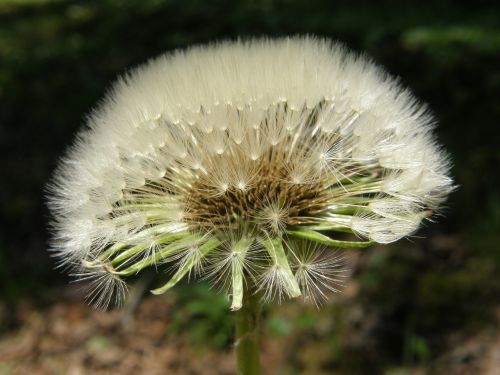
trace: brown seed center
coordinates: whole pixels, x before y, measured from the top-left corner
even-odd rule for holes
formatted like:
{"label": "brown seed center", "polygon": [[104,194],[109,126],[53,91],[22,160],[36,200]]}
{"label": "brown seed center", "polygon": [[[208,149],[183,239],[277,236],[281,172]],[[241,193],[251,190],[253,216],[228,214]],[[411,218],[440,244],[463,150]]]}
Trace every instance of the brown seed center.
{"label": "brown seed center", "polygon": [[[279,217],[274,218],[288,225],[296,225],[310,222],[316,215],[324,210],[329,196],[320,178],[308,183],[295,183],[288,167],[284,161],[277,162],[269,157],[261,157],[252,168],[251,177],[241,186],[236,185],[223,190],[214,188],[210,179],[211,171],[208,171],[206,177],[195,181],[186,200],[186,212],[185,219],[192,227],[213,228],[236,228],[243,222],[250,220],[257,224],[261,221],[272,220],[273,213]],[[271,212],[266,214],[266,210]]]}

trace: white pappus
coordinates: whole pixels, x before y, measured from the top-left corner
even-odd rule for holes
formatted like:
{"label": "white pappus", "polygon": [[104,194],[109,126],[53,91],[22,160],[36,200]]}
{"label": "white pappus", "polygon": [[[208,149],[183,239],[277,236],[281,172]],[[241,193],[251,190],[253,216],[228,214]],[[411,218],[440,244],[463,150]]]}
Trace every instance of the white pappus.
{"label": "white pappus", "polygon": [[[311,37],[295,37],[218,43],[165,54],[152,60],[121,77],[94,112],[57,169],[49,188],[48,204],[53,216],[52,251],[77,278],[93,280],[89,299],[104,308],[114,299],[121,300],[125,293],[124,279],[148,267],[172,271],[170,281],[152,292],[164,293],[184,277],[207,277],[229,294],[233,311],[242,307],[244,289],[271,299],[305,296],[317,303],[324,300],[327,292],[338,290],[344,276],[342,256],[332,247],[365,247],[374,242],[389,243],[416,232],[422,220],[434,214],[454,186],[449,174],[449,160],[432,135],[434,120],[427,109],[379,67],[333,42]],[[343,241],[341,232],[355,233],[359,241]]]}

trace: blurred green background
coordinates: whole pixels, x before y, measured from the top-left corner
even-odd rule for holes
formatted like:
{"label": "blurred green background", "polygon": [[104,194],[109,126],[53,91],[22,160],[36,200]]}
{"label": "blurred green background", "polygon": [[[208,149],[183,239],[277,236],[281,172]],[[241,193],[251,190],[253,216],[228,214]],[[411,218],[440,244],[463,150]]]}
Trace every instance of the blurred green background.
{"label": "blurred green background", "polygon": [[[354,273],[347,292],[320,311],[294,303],[266,309],[264,349],[274,374],[340,374],[487,373],[489,366],[500,366],[499,362],[486,363],[491,351],[500,352],[500,335],[497,326],[500,315],[500,65],[500,6],[497,1],[405,1],[288,1],[284,0],[210,1],[111,0],[95,1],[37,0],[0,0],[0,151],[2,155],[0,185],[0,374],[22,371],[14,353],[2,359],[2,341],[11,342],[24,328],[31,311],[43,315],[55,304],[63,304],[72,297],[62,292],[69,279],[53,270],[54,264],[46,250],[48,212],[44,205],[43,189],[59,158],[115,76],[151,57],[173,49],[210,41],[244,36],[312,34],[340,40],[355,51],[366,52],[430,105],[439,123],[435,133],[450,153],[454,164],[452,173],[459,188],[450,198],[443,216],[426,226],[414,238],[389,246],[352,253]],[[188,347],[200,347],[230,357],[231,324],[226,302],[202,286],[184,286],[174,293],[164,340],[176,335],[184,336]],[[43,363],[44,351],[37,346],[28,353],[23,365]],[[99,336],[87,338],[86,350],[107,345]],[[176,369],[168,373],[210,373],[208,368],[188,370]],[[87,368],[105,371],[91,360]],[[63,362],[58,370],[65,374],[68,368]],[[280,353],[274,361],[271,353]]]}

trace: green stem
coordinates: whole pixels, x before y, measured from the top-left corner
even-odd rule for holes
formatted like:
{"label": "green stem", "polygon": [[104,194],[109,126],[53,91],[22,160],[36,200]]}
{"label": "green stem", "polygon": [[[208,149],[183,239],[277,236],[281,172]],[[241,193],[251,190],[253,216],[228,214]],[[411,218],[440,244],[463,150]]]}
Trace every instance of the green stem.
{"label": "green stem", "polygon": [[259,326],[261,307],[259,296],[252,293],[253,292],[245,288],[242,308],[235,312],[236,335],[235,346],[237,362],[237,375],[261,375],[261,370],[259,355]]}

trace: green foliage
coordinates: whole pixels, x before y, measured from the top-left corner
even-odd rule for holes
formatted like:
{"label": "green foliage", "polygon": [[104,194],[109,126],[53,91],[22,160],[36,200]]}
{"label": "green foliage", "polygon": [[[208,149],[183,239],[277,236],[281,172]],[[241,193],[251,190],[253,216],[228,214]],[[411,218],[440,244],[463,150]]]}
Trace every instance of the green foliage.
{"label": "green foliage", "polygon": [[98,352],[109,348],[113,346],[112,342],[108,337],[104,336],[96,335],[98,336],[93,336],[89,338],[86,344],[86,347],[89,352]]}
{"label": "green foliage", "polygon": [[214,292],[207,284],[201,283],[187,285],[180,285],[174,291],[177,301],[171,315],[172,319],[170,326],[171,332],[175,334],[185,334],[194,345],[207,347],[226,348],[230,345],[232,337],[234,323],[232,314],[229,310],[228,302],[223,295]]}
{"label": "green foliage", "polygon": [[11,366],[8,365],[8,364],[1,362],[0,363],[0,374],[10,374],[11,372]]}
{"label": "green foliage", "polygon": [[287,319],[277,315],[271,315],[266,321],[266,327],[269,334],[276,336],[286,336],[290,334],[293,328],[292,327],[291,322]]}
{"label": "green foliage", "polygon": [[493,29],[489,30],[482,27],[455,26],[442,28],[430,27],[419,27],[407,30],[402,35],[401,39],[403,44],[412,49],[419,50],[423,50],[429,55],[447,59],[459,57],[465,51],[474,53],[493,54],[500,52],[500,31]]}
{"label": "green foliage", "polygon": [[500,267],[500,243],[499,239],[500,227],[500,194],[497,192],[491,195],[487,201],[484,209],[483,216],[468,229],[466,233],[468,244],[474,249],[477,254],[492,265],[496,265],[497,271]]}
{"label": "green foliage", "polygon": [[[432,359],[439,355],[447,338],[447,333],[459,330],[477,330],[493,322],[492,307],[500,289],[497,278],[499,262],[491,262],[491,253],[486,257],[478,251],[457,247],[455,243],[445,244],[434,243],[428,248],[417,245],[410,245],[402,243],[372,252],[360,276],[360,292],[359,299],[365,311],[377,311],[376,319],[371,323],[378,349],[378,355],[365,365],[376,363],[376,367],[384,367],[385,360],[392,365],[399,362],[407,366],[419,366],[425,368],[429,367]],[[389,373],[403,371],[403,368],[391,369]],[[441,238],[444,242],[450,238]]]}

